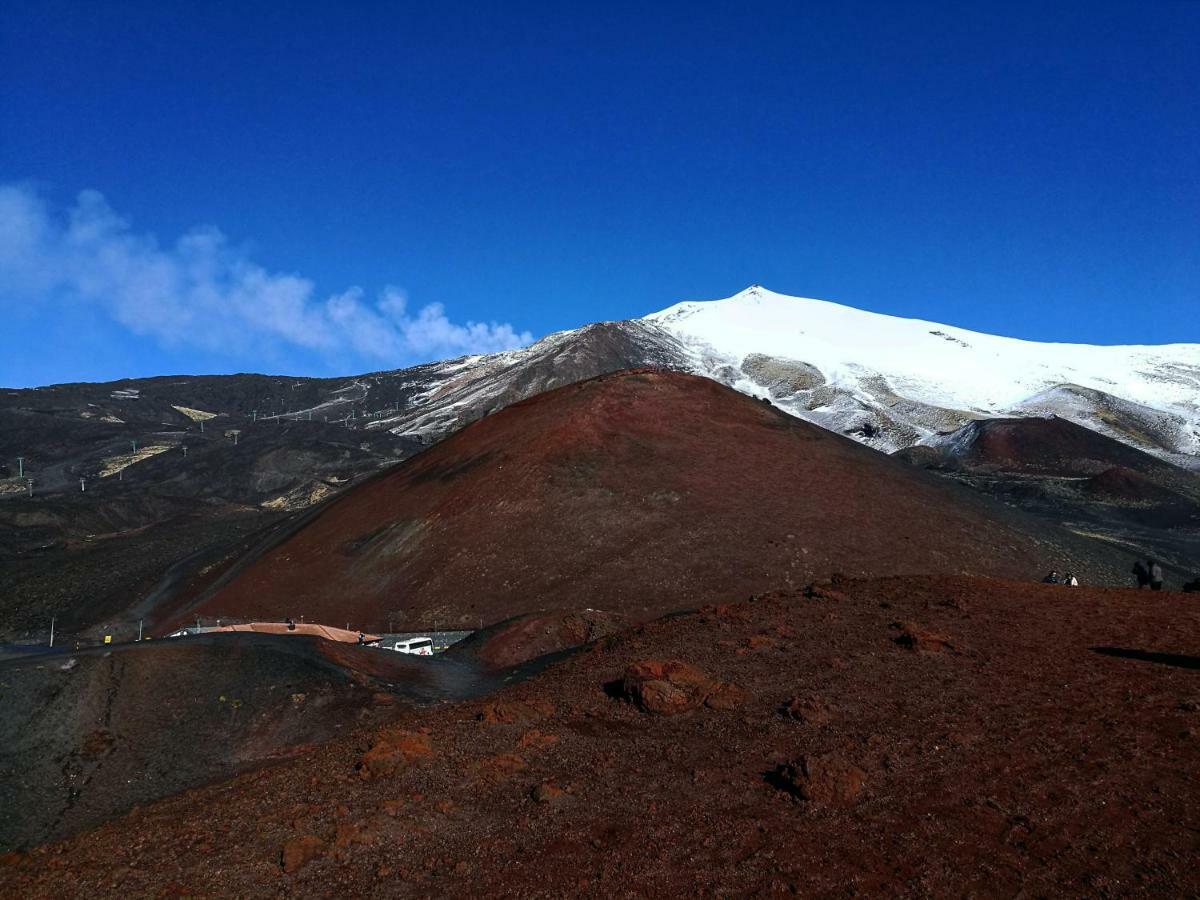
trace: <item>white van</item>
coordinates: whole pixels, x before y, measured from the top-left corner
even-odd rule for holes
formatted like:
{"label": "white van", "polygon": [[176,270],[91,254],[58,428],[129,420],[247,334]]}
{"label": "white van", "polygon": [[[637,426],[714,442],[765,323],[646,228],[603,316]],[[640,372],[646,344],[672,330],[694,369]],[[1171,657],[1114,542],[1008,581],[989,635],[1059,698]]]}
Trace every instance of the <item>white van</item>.
{"label": "white van", "polygon": [[432,639],[428,637],[416,637],[395,642],[393,648],[396,652],[426,656],[432,656],[434,652]]}

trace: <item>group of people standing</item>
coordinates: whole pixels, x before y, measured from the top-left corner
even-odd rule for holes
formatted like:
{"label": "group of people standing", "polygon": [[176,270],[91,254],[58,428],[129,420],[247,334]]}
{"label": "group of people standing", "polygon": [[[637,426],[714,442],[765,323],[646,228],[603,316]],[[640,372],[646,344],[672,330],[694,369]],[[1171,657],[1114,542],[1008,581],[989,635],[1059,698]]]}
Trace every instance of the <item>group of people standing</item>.
{"label": "group of people standing", "polygon": [[1069,572],[1060,577],[1058,570],[1052,570],[1042,581],[1042,583],[1049,584],[1058,584],[1072,586],[1079,586],[1079,582],[1076,576]]}
{"label": "group of people standing", "polygon": [[1146,564],[1139,560],[1134,564],[1132,571],[1139,589],[1148,587],[1152,590],[1160,592],[1163,588],[1163,571],[1161,566],[1155,559],[1150,559]]}
{"label": "group of people standing", "polygon": [[[1162,567],[1159,562],[1153,559],[1145,561],[1138,560],[1134,565],[1132,571],[1139,589],[1149,588],[1154,591],[1162,591],[1164,587],[1164,575]],[[1079,580],[1075,575],[1069,572],[1061,576],[1057,570],[1053,570],[1043,579],[1041,583],[1074,586],[1079,586]],[[1182,589],[1185,593],[1200,592],[1200,575],[1192,581],[1185,583]]]}

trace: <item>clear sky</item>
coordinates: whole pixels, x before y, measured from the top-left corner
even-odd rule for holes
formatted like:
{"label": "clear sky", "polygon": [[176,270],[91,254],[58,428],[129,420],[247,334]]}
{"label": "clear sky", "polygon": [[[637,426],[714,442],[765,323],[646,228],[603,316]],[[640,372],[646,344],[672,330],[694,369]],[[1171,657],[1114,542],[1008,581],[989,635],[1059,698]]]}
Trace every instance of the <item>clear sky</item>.
{"label": "clear sky", "polygon": [[701,3],[265,3],[37,2],[0,4],[0,385],[180,372],[347,373],[502,347],[591,321],[638,316],[682,300],[725,297],[749,285],[1019,337],[1112,344],[1200,340],[1200,2]]}

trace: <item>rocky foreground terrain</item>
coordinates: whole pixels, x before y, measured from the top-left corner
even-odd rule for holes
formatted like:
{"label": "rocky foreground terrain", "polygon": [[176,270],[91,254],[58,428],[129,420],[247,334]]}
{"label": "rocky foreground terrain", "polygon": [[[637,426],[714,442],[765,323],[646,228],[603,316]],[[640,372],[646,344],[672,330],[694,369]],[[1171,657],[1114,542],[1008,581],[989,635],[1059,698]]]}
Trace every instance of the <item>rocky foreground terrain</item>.
{"label": "rocky foreground terrain", "polygon": [[0,857],[0,888],[6,896],[459,896],[764,895],[1189,895],[1200,891],[1200,687],[1196,647],[1200,610],[1190,595],[1049,586],[982,578],[911,578],[836,581],[713,605],[606,636],[522,682],[487,697],[422,708],[381,701],[347,733],[295,759],[142,807],[77,838]]}

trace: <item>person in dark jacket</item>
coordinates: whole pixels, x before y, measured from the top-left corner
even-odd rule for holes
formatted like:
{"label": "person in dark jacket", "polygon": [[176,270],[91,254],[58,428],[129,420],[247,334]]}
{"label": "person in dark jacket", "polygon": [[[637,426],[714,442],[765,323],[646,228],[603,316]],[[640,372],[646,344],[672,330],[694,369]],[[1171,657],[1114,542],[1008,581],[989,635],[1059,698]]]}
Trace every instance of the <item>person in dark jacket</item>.
{"label": "person in dark jacket", "polygon": [[1150,582],[1149,571],[1144,563],[1140,559],[1133,565],[1132,573],[1135,577],[1139,589],[1147,588]]}
{"label": "person in dark jacket", "polygon": [[1059,584],[1059,576],[1057,570],[1052,570],[1042,581],[1043,584]]}
{"label": "person in dark jacket", "polygon": [[1163,588],[1163,572],[1161,566],[1154,560],[1150,560],[1148,569],[1150,586],[1151,590],[1160,592]]}
{"label": "person in dark jacket", "polygon": [[1200,576],[1198,576],[1192,581],[1184,584],[1182,590],[1188,593],[1200,593]]}

